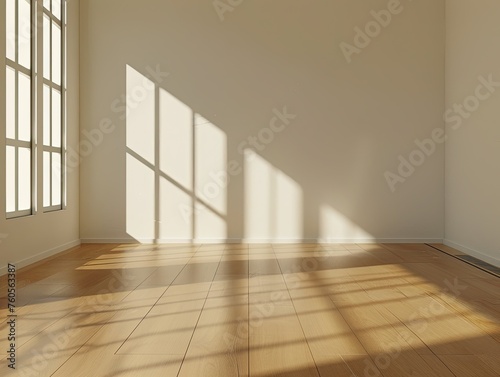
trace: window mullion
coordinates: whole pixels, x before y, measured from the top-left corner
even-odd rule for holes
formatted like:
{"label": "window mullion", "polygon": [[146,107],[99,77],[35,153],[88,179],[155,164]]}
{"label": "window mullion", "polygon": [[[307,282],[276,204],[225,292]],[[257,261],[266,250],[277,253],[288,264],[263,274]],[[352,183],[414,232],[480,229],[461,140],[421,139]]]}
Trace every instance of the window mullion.
{"label": "window mullion", "polygon": [[32,70],[27,68],[8,58],[5,58],[6,64],[6,65],[14,69],[23,73],[28,76],[30,76],[32,71]]}
{"label": "window mullion", "polygon": [[49,191],[50,192],[49,201],[50,205],[48,206],[52,207],[53,205],[53,189],[52,185],[53,181],[53,167],[52,169],[53,163],[53,154],[51,151],[49,154],[49,188],[50,186]]}
{"label": "window mullion", "polygon": [[16,65],[19,61],[19,2],[15,0],[15,24],[14,22],[15,28],[15,49],[14,47],[15,52],[14,57],[15,55],[15,59]]}
{"label": "window mullion", "polygon": [[54,89],[56,89],[60,91],[62,88],[61,86],[45,78],[43,78],[43,83],[48,86]]}
{"label": "window mullion", "polygon": [[44,146],[43,149],[44,152],[48,152],[61,153],[61,151],[62,151],[60,147],[46,146]]}
{"label": "window mullion", "polygon": [[50,21],[55,23],[59,26],[62,26],[62,20],[58,20],[56,16],[54,16],[52,12],[44,8],[43,13],[49,17]]}
{"label": "window mullion", "polygon": [[[49,37],[48,39],[49,43],[49,47],[48,51],[49,55],[49,80],[52,84],[53,80],[53,63],[52,59],[53,53],[53,32],[52,9],[53,4],[51,0],[49,18]],[[50,131],[49,144],[51,147],[53,144],[53,116],[52,112],[53,106],[53,90],[51,85],[49,92],[49,99],[50,106],[48,107],[49,115],[49,124],[48,126]],[[49,172],[50,170],[49,179],[49,193],[50,191],[49,200],[49,206],[52,207],[53,205],[53,154],[51,151],[49,154]]]}
{"label": "window mullion", "polygon": [[[50,133],[49,143],[52,148],[53,144],[53,132],[54,134],[53,125],[53,89],[51,84],[49,92],[49,99],[50,106],[48,107],[49,115],[49,124],[48,126],[50,130],[49,135]],[[49,50],[50,68],[49,72],[50,82],[53,83],[53,68],[52,70],[53,61],[52,63],[53,45],[52,41],[53,39],[53,25],[52,20],[49,16],[49,28],[50,32],[49,45]],[[49,193],[50,191],[49,199],[50,207],[54,206],[53,205],[53,154],[51,151],[49,154],[49,172],[50,170],[49,179]],[[52,3],[51,5],[51,12],[52,10]]]}
{"label": "window mullion", "polygon": [[[14,93],[15,97],[15,139],[19,141],[19,71],[15,68],[15,89]],[[14,174],[15,188],[15,193],[14,197],[15,203],[15,212],[19,212],[19,147],[15,147],[14,150],[15,151],[14,166],[15,176]],[[19,62],[19,2],[15,0],[15,61],[16,65],[20,65]]]}
{"label": "window mullion", "polygon": [[37,156],[38,144],[39,139],[37,134],[38,126],[38,92],[37,92],[39,84],[38,77],[39,72],[37,63],[38,57],[37,48],[38,42],[37,27],[38,29],[37,6],[37,0],[31,0],[30,44],[31,60],[31,82],[32,86],[31,101],[31,209],[33,214],[36,214],[38,203],[37,197],[38,189],[37,184],[38,160]]}
{"label": "window mullion", "polygon": [[12,139],[6,139],[6,145],[15,147],[26,148],[31,148],[31,144],[30,142]]}
{"label": "window mullion", "polygon": [[61,79],[60,83],[61,103],[61,139],[60,143],[61,147],[61,156],[60,161],[61,165],[60,169],[61,179],[61,208],[66,209],[66,197],[65,193],[66,189],[66,172],[65,168],[66,164],[66,152],[65,154],[66,146],[66,92],[64,89],[66,86],[66,34],[65,26],[66,18],[66,7],[65,0],[61,0],[60,8],[61,18],[60,26],[61,30],[61,54],[60,59],[61,63]]}
{"label": "window mullion", "polygon": [[15,197],[15,211],[18,212],[19,210],[19,147],[15,147]]}
{"label": "window mullion", "polygon": [[14,136],[15,134],[15,140],[19,140],[19,73],[17,69],[15,69],[14,88],[14,121],[15,131]]}

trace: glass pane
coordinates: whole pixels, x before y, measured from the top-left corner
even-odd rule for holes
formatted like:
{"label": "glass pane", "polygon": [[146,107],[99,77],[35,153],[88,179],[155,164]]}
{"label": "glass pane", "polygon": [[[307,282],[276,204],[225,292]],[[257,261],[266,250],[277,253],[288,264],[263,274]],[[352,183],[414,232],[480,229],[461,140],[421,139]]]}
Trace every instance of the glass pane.
{"label": "glass pane", "polygon": [[59,91],[55,89],[52,89],[52,146],[57,147],[61,147],[61,95]]}
{"label": "glass pane", "polygon": [[16,181],[15,174],[16,168],[15,151],[15,147],[7,146],[6,149],[6,212],[14,212],[16,209],[15,201],[16,201],[15,193],[16,191]]}
{"label": "glass pane", "polygon": [[15,62],[16,37],[15,22],[15,4],[16,0],[6,0],[6,57]]}
{"label": "glass pane", "polygon": [[50,152],[45,152],[44,150],[43,155],[43,206],[46,207],[50,206],[51,204],[50,200],[51,196],[50,188],[51,178],[50,180],[51,173],[50,168],[51,170]]}
{"label": "glass pane", "polygon": [[61,19],[61,0],[52,0],[52,12],[54,16],[58,19]]}
{"label": "glass pane", "polygon": [[31,68],[31,10],[30,1],[24,0],[18,0],[19,7],[18,12],[18,51],[19,55],[18,56],[19,64],[27,68]]}
{"label": "glass pane", "polygon": [[50,5],[51,1],[49,0],[43,0],[43,4],[44,8],[45,8],[50,11]]}
{"label": "glass pane", "polygon": [[31,209],[31,150],[28,148],[19,148],[18,151],[19,155],[18,166],[18,177],[19,181],[18,188],[18,211],[27,210]]}
{"label": "glass pane", "polygon": [[6,137],[12,139],[16,139],[15,126],[15,100],[16,96],[15,77],[15,70],[7,66],[6,71]]}
{"label": "glass pane", "polygon": [[49,86],[44,85],[43,90],[43,144],[50,147],[51,139],[51,121],[50,123],[51,115],[51,102],[50,93],[51,91]]}
{"label": "glass pane", "polygon": [[52,206],[61,205],[61,154],[57,153],[52,153]]}
{"label": "glass pane", "polygon": [[58,85],[62,84],[61,83],[61,28],[57,24],[53,22],[52,25],[52,81]]}
{"label": "glass pane", "polygon": [[18,71],[18,139],[24,141],[31,141],[31,81],[30,77]]}
{"label": "glass pane", "polygon": [[50,31],[50,27],[51,23],[49,17],[46,15],[44,15],[43,24],[43,75],[45,79],[50,79],[50,74],[51,70],[50,63],[51,52],[50,43],[51,38]]}
{"label": "glass pane", "polygon": [[18,135],[19,140],[26,141],[31,141],[31,81],[30,77],[20,72],[18,72]]}

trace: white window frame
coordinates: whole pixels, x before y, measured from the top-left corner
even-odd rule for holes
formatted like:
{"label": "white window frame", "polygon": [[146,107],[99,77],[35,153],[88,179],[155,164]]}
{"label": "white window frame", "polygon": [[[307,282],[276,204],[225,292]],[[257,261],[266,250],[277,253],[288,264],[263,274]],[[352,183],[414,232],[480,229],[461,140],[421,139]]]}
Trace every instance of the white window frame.
{"label": "white window frame", "polygon": [[[36,89],[35,77],[33,73],[36,62],[36,59],[33,27],[35,18],[36,4],[36,0],[30,0],[30,28],[29,32],[30,48],[30,67],[29,69],[18,63],[19,59],[19,1],[15,0],[15,39],[16,43],[15,52],[15,62],[6,56],[5,59],[5,71],[9,68],[13,69],[15,73],[15,86],[16,94],[14,99],[15,103],[15,139],[9,139],[5,133],[6,151],[8,147],[15,147],[15,210],[6,213],[6,219],[15,218],[33,215],[35,211],[35,206],[34,206],[36,194],[35,175],[36,156],[35,139],[35,123]],[[24,74],[30,78],[31,91],[30,118],[31,125],[30,130],[30,141],[25,141],[19,140],[19,98],[18,94],[19,88],[19,72]],[[19,166],[18,164],[20,148],[29,149],[31,156],[30,179],[30,208],[26,210],[19,210]]]}
{"label": "white window frame", "polygon": [[[4,153],[11,147],[15,148],[15,210],[7,212],[7,208],[12,206],[12,202],[7,206],[7,196],[6,200],[6,211],[5,215],[7,219],[36,215],[38,206],[44,212],[58,211],[66,209],[66,131],[66,10],[66,0],[49,0],[50,10],[46,9],[43,4],[44,0],[30,0],[30,27],[29,31],[30,49],[30,69],[25,67],[19,63],[19,47],[17,42],[19,37],[19,0],[15,0],[15,35],[16,45],[14,61],[5,56],[5,71],[11,69],[16,73],[15,80],[15,139],[7,138],[6,132],[4,135],[6,143]],[[44,85],[50,87],[50,96],[52,96],[52,89],[58,90],[61,94],[60,134],[61,136],[60,147],[52,147],[52,100],[49,107],[50,111],[50,132],[51,146],[44,145],[43,135],[44,123],[43,89]],[[50,38],[49,60],[50,79],[44,78],[43,61],[44,44],[43,31],[43,20],[46,15],[49,19],[51,31],[54,23],[60,27],[61,33],[61,40],[60,85],[53,82],[52,71],[52,34]],[[18,71],[30,77],[31,91],[30,118],[31,122],[30,131],[30,141],[19,140],[18,110],[19,106],[19,85]],[[19,172],[18,157],[20,148],[30,149],[31,158],[30,183],[30,210],[19,210]],[[61,169],[51,169],[49,191],[50,205],[44,207],[43,198],[44,179],[43,168],[43,160],[44,152],[56,153],[60,154],[61,162]],[[61,174],[60,204],[53,205],[52,174]],[[54,15],[52,5],[60,1],[60,20]]]}
{"label": "white window frame", "polygon": [[[65,143],[66,139],[65,104],[66,102],[65,87],[65,15],[66,11],[65,6],[65,0],[60,0],[61,6],[60,12],[61,16],[60,20],[54,15],[52,7],[54,0],[50,1],[51,10],[49,10],[43,6],[43,0],[39,0],[41,3],[42,14],[40,18],[42,23],[38,30],[43,29],[43,21],[46,15],[49,19],[51,34],[49,37],[50,45],[49,49],[50,73],[51,80],[44,77],[45,66],[41,71],[39,77],[42,82],[41,87],[48,86],[51,100],[49,108],[50,114],[49,118],[50,122],[50,139],[52,142],[52,123],[53,119],[52,114],[52,92],[54,89],[59,91],[61,95],[61,104],[60,123],[61,127],[60,134],[61,138],[60,143],[60,147],[49,146],[45,145],[44,140],[41,141],[42,154],[49,153],[50,155],[49,191],[50,205],[46,206],[44,202],[42,206],[44,212],[50,212],[62,210],[66,208],[65,197],[65,183],[66,179],[65,164],[65,154],[66,148]],[[60,48],[61,54],[61,58],[60,65],[61,69],[60,86],[53,81],[52,60],[53,43],[52,32],[54,22],[60,27],[61,33],[61,44]],[[60,204],[53,205],[53,174],[58,173],[52,169],[52,159],[53,153],[59,154],[61,161],[60,178],[61,182],[60,191]],[[45,171],[42,177],[42,187],[45,187],[43,182],[45,175]],[[43,124],[43,129],[49,125]],[[41,38],[42,42],[43,45],[44,38]],[[43,94],[42,101],[45,101]],[[42,156],[42,165],[44,158]],[[45,109],[45,105],[41,108]],[[46,193],[44,192],[44,198]]]}

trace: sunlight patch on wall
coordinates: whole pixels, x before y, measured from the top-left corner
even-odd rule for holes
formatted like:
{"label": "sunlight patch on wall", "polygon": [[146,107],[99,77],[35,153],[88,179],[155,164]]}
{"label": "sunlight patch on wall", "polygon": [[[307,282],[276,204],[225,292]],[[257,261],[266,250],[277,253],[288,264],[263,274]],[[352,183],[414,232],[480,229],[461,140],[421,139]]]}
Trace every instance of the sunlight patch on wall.
{"label": "sunlight patch on wall", "polygon": [[227,175],[227,136],[222,130],[200,115],[196,113],[195,120],[195,167],[196,165],[195,174],[196,179],[195,188],[195,193],[198,200],[198,216],[196,216],[196,235],[200,238],[223,238],[227,237],[227,227],[224,219],[227,213],[227,190],[228,186]]}
{"label": "sunlight patch on wall", "polygon": [[347,217],[335,209],[328,205],[322,205],[319,212],[320,218],[319,217],[320,240],[324,242],[347,242],[350,240],[370,240],[374,237],[354,223]]}
{"label": "sunlight patch on wall", "polygon": [[256,153],[250,149],[245,149],[245,238],[253,240],[301,240],[303,236],[303,193],[300,185]]}
{"label": "sunlight patch on wall", "polygon": [[151,164],[155,164],[155,96],[154,83],[146,77],[131,67],[127,65],[126,76],[126,88],[127,94],[126,109],[126,133],[127,147],[136,153]]}
{"label": "sunlight patch on wall", "polygon": [[159,239],[190,239],[192,235],[192,226],[193,216],[192,211],[193,169],[193,112],[188,106],[160,87],[159,94],[159,144],[160,174],[159,200],[160,204],[159,217]]}
{"label": "sunlight patch on wall", "polygon": [[[128,152],[126,158],[126,212],[127,232],[133,237],[139,239],[155,239],[155,174],[153,169],[155,161],[155,97],[154,84],[143,75],[128,65],[126,71],[126,90],[127,94],[126,111],[126,139]],[[151,89],[146,91],[144,83]]]}
{"label": "sunlight patch on wall", "polygon": [[159,113],[160,161],[160,170],[188,190],[192,190],[193,166],[193,112],[189,107],[165,90],[160,88],[159,97]]}
{"label": "sunlight patch on wall", "polygon": [[187,105],[164,89],[155,84],[146,76],[127,65],[126,82],[126,148],[127,152],[126,165],[126,209],[127,233],[137,240],[146,242],[175,240],[182,241],[190,241],[198,239],[215,239],[222,240],[227,237],[226,215],[227,207],[227,138],[225,133],[215,125],[195,112]]}

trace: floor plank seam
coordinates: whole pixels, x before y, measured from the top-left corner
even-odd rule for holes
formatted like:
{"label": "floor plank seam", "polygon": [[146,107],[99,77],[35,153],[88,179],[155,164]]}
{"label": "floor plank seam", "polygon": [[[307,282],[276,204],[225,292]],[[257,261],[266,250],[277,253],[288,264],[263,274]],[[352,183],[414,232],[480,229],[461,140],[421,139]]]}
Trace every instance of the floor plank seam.
{"label": "floor plank seam", "polygon": [[179,370],[177,374],[177,377],[178,377],[182,370],[183,366],[191,345],[194,336],[199,323],[199,322],[204,310],[213,285],[213,280],[214,282],[216,275],[217,277],[217,271],[219,270],[221,261],[224,254],[224,250],[222,250],[217,267],[217,268],[214,273],[212,280],[207,290],[207,292],[201,309],[195,325],[194,326],[192,333],[185,351],[184,356],[180,365]]}
{"label": "floor plank seam", "polygon": [[321,377],[321,374],[313,352],[310,345],[309,340],[307,337],[303,327],[302,320],[301,322],[300,317],[297,312],[296,306],[286,280],[284,276],[282,267],[277,257],[275,249],[273,247],[274,258],[275,258],[279,268],[281,275],[282,278],[286,288],[291,302],[294,309],[295,316],[296,316],[300,326],[302,333],[303,336],[305,340],[311,357],[314,362],[318,377]]}

